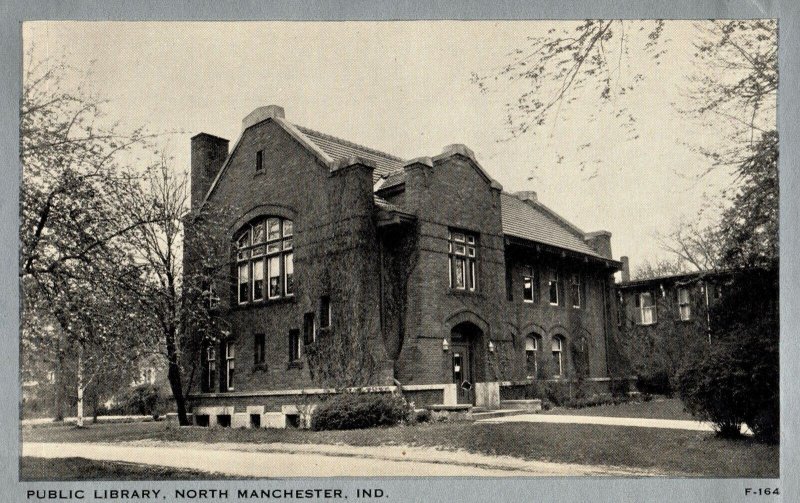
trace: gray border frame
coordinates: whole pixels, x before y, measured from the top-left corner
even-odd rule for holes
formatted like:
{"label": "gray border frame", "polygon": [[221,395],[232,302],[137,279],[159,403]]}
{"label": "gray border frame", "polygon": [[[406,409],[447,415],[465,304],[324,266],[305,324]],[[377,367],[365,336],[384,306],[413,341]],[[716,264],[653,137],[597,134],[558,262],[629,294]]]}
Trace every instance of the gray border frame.
{"label": "gray border frame", "polygon": [[[0,482],[4,501],[26,501],[26,489],[85,489],[89,502],[92,489],[157,487],[171,494],[174,487],[231,488],[229,501],[236,501],[234,488],[291,488],[314,487],[341,488],[353,498],[357,487],[381,487],[392,501],[588,501],[604,502],[651,501],[790,501],[800,499],[796,468],[800,462],[796,445],[800,404],[793,383],[800,359],[797,340],[793,335],[800,323],[797,296],[800,274],[800,261],[793,257],[798,253],[798,227],[794,222],[800,215],[798,174],[800,109],[798,105],[800,41],[800,5],[794,0],[782,0],[574,1],[543,0],[517,1],[401,1],[333,0],[325,2],[278,0],[226,2],[175,0],[158,4],[146,1],[94,0],[57,2],[13,0],[0,5],[0,61],[6,70],[0,93],[0,153],[9,181],[0,185],[0,309],[0,332],[8,349],[0,354],[0,382],[18,383],[19,286],[18,281],[18,193],[21,174],[18,159],[18,118],[21,60],[20,22],[27,20],[294,20],[539,19],[638,18],[691,19],[724,18],[779,18],[780,84],[778,122],[781,139],[780,170],[781,256],[780,300],[781,318],[781,394],[782,416],[781,474],[780,480],[708,479],[514,478],[509,479],[385,478],[361,479],[355,478],[209,482],[174,482],[18,483],[19,417],[14,411],[19,401],[19,386],[7,385],[2,394],[8,407],[0,414],[0,438],[3,444]],[[780,497],[745,497],[744,487],[780,487]]]}

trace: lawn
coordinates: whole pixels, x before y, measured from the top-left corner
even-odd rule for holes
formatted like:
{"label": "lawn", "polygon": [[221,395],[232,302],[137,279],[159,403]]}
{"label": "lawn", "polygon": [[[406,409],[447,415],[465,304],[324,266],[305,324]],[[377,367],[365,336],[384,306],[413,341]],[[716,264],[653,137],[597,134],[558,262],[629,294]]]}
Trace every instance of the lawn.
{"label": "lawn", "polygon": [[20,463],[20,481],[62,481],[85,480],[198,480],[230,478],[220,474],[166,467],[117,462],[99,461],[82,458],[71,458],[51,459],[31,457],[22,457]]}
{"label": "lawn", "polygon": [[620,417],[680,420],[697,420],[684,410],[683,404],[679,399],[656,397],[647,402],[629,402],[616,405],[612,404],[580,408],[580,409],[556,407],[548,411],[543,411],[544,414]]}
{"label": "lawn", "polygon": [[134,440],[177,441],[214,443],[225,442],[256,444],[274,443],[337,444],[360,446],[403,445],[437,447],[447,449],[463,449],[471,452],[512,456],[531,460],[644,468],[664,473],[683,476],[772,478],[778,476],[779,447],[760,444],[751,439],[731,440],[718,439],[711,433],[676,430],[569,424],[523,423],[486,424],[462,422],[429,424],[347,431],[318,432],[299,430],[196,428],[169,428],[163,423],[112,425],[96,425],[81,430],[68,426],[53,426],[24,429],[24,441],[103,442]]}

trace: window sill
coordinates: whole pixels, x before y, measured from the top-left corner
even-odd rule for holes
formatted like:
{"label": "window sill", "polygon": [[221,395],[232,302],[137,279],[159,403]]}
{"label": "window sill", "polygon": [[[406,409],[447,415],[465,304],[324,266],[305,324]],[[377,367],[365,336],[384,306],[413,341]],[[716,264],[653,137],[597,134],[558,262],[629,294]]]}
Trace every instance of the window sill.
{"label": "window sill", "polygon": [[451,295],[461,297],[474,297],[483,298],[484,296],[482,293],[476,290],[472,291],[468,290],[454,289],[450,288],[447,295]]}
{"label": "window sill", "polygon": [[301,361],[293,361],[288,363],[287,369],[301,369],[304,367],[304,363]]}
{"label": "window sill", "polygon": [[258,363],[253,366],[252,369],[253,372],[260,371],[267,371],[268,368],[266,363]]}
{"label": "window sill", "polygon": [[243,304],[237,304],[231,308],[232,311],[246,310],[250,309],[275,305],[291,303],[295,303],[295,296],[288,296],[274,299],[263,300],[251,302]]}

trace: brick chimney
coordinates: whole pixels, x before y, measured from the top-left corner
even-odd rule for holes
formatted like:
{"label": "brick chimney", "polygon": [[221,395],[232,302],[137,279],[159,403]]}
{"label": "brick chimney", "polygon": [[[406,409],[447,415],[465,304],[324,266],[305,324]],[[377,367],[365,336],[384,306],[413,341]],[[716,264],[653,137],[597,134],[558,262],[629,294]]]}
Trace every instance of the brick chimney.
{"label": "brick chimney", "polygon": [[517,198],[523,201],[538,202],[537,192],[533,191],[520,191],[513,193]]}
{"label": "brick chimney", "polygon": [[226,158],[228,154],[229,140],[204,133],[200,133],[191,138],[191,208],[195,209],[199,207]]}
{"label": "brick chimney", "polygon": [[621,281],[626,282],[630,281],[630,275],[629,256],[621,256],[620,261],[622,262],[621,275]]}
{"label": "brick chimney", "polygon": [[611,238],[612,234],[608,231],[601,230],[599,231],[591,232],[584,234],[584,240],[588,246],[600,255],[609,259],[613,259],[611,247]]}

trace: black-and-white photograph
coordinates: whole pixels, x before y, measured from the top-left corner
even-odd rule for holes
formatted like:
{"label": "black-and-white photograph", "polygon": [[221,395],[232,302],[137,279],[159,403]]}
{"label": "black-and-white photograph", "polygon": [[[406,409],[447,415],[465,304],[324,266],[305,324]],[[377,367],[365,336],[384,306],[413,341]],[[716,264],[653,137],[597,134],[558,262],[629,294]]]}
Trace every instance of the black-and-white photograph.
{"label": "black-and-white photograph", "polygon": [[[259,21],[211,22],[25,21],[21,26],[19,293],[20,297],[20,481],[136,481],[369,477],[622,477],[777,479],[780,475],[779,314],[778,21],[770,18],[693,20],[607,19],[504,21]],[[131,499],[206,497],[162,492],[130,495]],[[368,488],[350,498],[404,498]],[[289,498],[261,491],[240,498]],[[342,492],[294,496],[343,499]]]}

